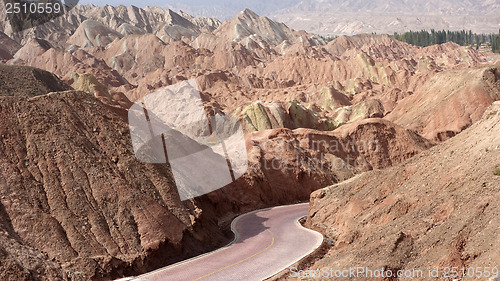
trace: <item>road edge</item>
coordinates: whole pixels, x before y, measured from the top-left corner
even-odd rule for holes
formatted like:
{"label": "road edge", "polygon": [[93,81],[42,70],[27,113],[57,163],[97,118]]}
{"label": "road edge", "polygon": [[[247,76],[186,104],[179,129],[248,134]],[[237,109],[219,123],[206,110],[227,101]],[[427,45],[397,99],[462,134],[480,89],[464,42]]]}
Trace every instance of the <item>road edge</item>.
{"label": "road edge", "polygon": [[[121,281],[119,280],[128,281],[141,281],[141,279],[146,278],[144,281],[147,281],[147,276],[164,270],[173,268],[198,259],[216,253],[225,249],[238,241],[240,235],[235,228],[236,223],[243,217],[252,214],[262,211],[298,205],[307,204],[309,203],[296,203],[298,204],[293,204],[270,207],[265,208],[256,210],[246,213],[240,215],[235,218],[231,223],[231,230],[234,234],[234,239],[228,244],[222,247],[212,251],[190,258],[176,263],[168,266],[163,267],[158,269],[135,277],[131,277],[115,280],[116,281]],[[299,260],[295,261],[286,267],[280,270],[265,278],[264,280],[271,278],[276,275],[280,273],[287,268],[292,265],[298,262],[308,256],[314,252],[323,244],[324,238],[322,234],[318,232],[308,228],[304,227],[299,221],[308,215],[305,215],[296,220],[295,223],[298,227],[303,229],[314,234],[319,238],[321,238],[320,241],[318,240],[314,248],[309,252],[301,257]]]}

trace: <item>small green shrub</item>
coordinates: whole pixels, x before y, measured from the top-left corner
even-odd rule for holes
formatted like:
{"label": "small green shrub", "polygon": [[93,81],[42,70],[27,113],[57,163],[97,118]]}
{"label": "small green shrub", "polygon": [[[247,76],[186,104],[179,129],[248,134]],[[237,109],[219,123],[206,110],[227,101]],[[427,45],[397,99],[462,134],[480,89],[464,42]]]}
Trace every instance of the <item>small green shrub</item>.
{"label": "small green shrub", "polygon": [[493,173],[494,175],[499,176],[500,176],[500,168],[496,168]]}

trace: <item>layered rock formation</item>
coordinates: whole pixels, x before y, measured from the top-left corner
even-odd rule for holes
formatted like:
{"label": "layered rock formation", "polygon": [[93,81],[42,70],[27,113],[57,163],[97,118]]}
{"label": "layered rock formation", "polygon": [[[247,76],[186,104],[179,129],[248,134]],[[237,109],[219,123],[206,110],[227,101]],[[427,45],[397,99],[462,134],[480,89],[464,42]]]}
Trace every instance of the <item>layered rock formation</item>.
{"label": "layered rock formation", "polygon": [[[90,280],[107,279],[154,268],[162,260],[177,260],[224,243],[225,239],[222,231],[207,217],[206,221],[196,202],[181,202],[176,194],[171,173],[166,165],[160,166],[142,164],[135,159],[128,136],[128,126],[122,112],[113,110],[89,94],[82,92],[66,91],[31,97],[2,97],[1,108],[2,122],[1,129],[1,202],[7,233],[13,242],[3,248],[10,263],[19,269],[19,275],[28,280],[51,279]],[[26,266],[25,251],[37,252],[33,256],[39,262]],[[12,280],[17,272],[2,266],[2,274]],[[198,228],[203,224],[206,228],[206,235]],[[153,255],[158,259],[146,259]]]}
{"label": "layered rock formation", "polygon": [[480,119],[486,109],[493,101],[500,100],[500,70],[495,67],[484,67],[480,68],[451,71],[436,74],[411,96],[401,101],[386,118],[406,127],[417,131],[423,136],[431,140],[442,141],[454,136]]}
{"label": "layered rock formation", "polygon": [[[116,37],[133,34],[152,33],[166,40],[174,39],[178,40],[184,37],[190,38],[195,37],[202,32],[211,32],[217,28],[221,23],[217,19],[209,18],[198,18],[185,14],[181,15],[170,10],[166,10],[156,7],[147,7],[143,9],[132,6],[127,7],[123,6],[119,6],[115,7],[107,5],[102,7],[91,5],[78,5],[62,16],[41,26],[37,26],[32,29],[21,32],[14,32],[7,20],[5,8],[2,4],[0,7],[0,15],[2,15],[2,21],[0,21],[0,30],[12,38],[19,42],[35,37],[51,41],[55,46],[64,47],[68,38],[73,37],[73,41],[82,44],[90,44],[94,45],[92,33],[98,33],[94,35],[97,35],[103,31],[107,34]],[[82,31],[88,30],[91,38],[87,40],[80,40],[87,36],[84,32],[79,35],[74,35],[79,28]]]}
{"label": "layered rock formation", "polygon": [[13,54],[21,47],[18,43],[9,37],[4,33],[0,31],[0,62],[4,62],[13,58]]}
{"label": "layered rock formation", "polygon": [[[500,103],[496,102],[488,108],[479,121],[457,136],[401,164],[385,170],[368,172],[339,184],[314,192],[311,197],[311,208],[306,225],[322,230],[334,245],[322,259],[318,259],[311,268],[329,267],[343,269],[351,266],[390,270],[421,269],[426,273],[428,268],[455,266],[459,268],[495,267],[500,259],[497,249],[500,245],[497,238],[500,224],[498,213],[500,209],[498,202],[498,178],[493,171],[499,167],[500,145]],[[472,280],[471,276],[466,276],[464,280]]]}
{"label": "layered rock formation", "polygon": [[[422,152],[437,166],[440,160],[425,151],[435,144],[458,134],[478,120],[488,106],[499,99],[498,69],[487,65],[491,55],[453,44],[418,48],[383,35],[363,35],[339,38],[326,45],[314,35],[292,29],[247,10],[221,25],[218,21],[155,8],[77,6],[67,15],[30,31],[12,35],[5,21],[0,21],[0,29],[13,38],[0,37],[0,58],[13,66],[1,65],[0,70],[1,173],[0,184],[3,239],[0,245],[0,278],[98,280],[138,274],[220,246],[226,242],[229,223],[237,214],[259,208],[307,200],[312,191],[350,178],[361,172],[392,167]],[[169,165],[140,163],[134,156],[126,115],[132,103],[159,89],[190,79],[196,81],[208,116],[234,116],[241,120],[245,129],[249,169],[241,178],[221,189],[191,200],[181,201]],[[403,182],[401,167],[392,170],[371,172],[344,184],[349,188],[361,178],[368,185],[372,175],[384,178],[382,194],[393,187],[391,177]],[[408,176],[428,171],[422,179],[430,184],[431,176],[420,156]],[[392,210],[403,217],[413,203],[403,202]],[[457,160],[465,148],[457,143],[457,147],[444,156]],[[381,203],[364,201],[345,212]],[[357,236],[348,229],[340,233],[345,241]],[[462,169],[445,166],[450,175]],[[349,224],[348,214],[338,218],[340,222]],[[362,221],[351,228],[364,231]],[[322,207],[332,202],[316,199]],[[33,263],[28,264],[26,254],[33,255]],[[344,205],[329,197],[340,210]],[[53,73],[46,72],[23,66],[35,66]],[[481,165],[487,163],[464,154]],[[379,222],[375,215],[372,225]]]}
{"label": "layered rock formation", "polygon": [[[247,9],[222,25],[210,19],[192,17],[183,13],[179,14],[154,8],[78,6],[69,13],[79,13],[80,17],[69,21],[67,15],[38,29],[64,27],[71,22],[74,26],[71,37],[61,41],[42,35],[49,41],[23,34],[24,46],[11,56],[4,50],[3,58],[13,64],[35,66],[52,72],[71,82],[71,73],[92,74],[109,92],[125,94],[129,100],[134,101],[157,89],[188,79],[196,78],[207,103],[217,104],[217,108],[227,114],[232,113],[248,121],[247,115],[240,112],[250,112],[254,102],[277,103],[275,112],[257,116],[253,119],[277,119],[266,124],[249,124],[249,128],[258,129],[307,127],[322,130],[332,130],[343,124],[370,117],[384,117],[396,109],[400,112],[390,116],[390,120],[396,121],[395,115],[406,114],[397,105],[413,94],[415,99],[435,90],[429,83],[436,73],[478,66],[487,63],[488,57],[474,50],[451,43],[423,48],[416,47],[397,41],[386,35],[361,35],[350,37],[342,36],[326,45],[314,35],[293,30],[282,24],[260,16]],[[445,140],[450,131],[457,133],[466,126],[461,125],[453,130],[426,132],[410,126],[432,140]],[[499,98],[487,88],[486,93],[492,99],[471,109],[480,116],[486,105]],[[462,77],[468,74],[439,74]],[[414,116],[407,115],[407,120],[413,120]],[[183,30],[173,32],[178,27]],[[184,30],[190,34],[183,36]],[[63,45],[65,50],[56,47]]]}
{"label": "layered rock formation", "polygon": [[[2,76],[23,78],[22,73],[36,77],[27,86],[39,86],[38,93],[19,86],[16,92],[7,87],[2,89],[0,133],[1,137],[0,162],[2,169],[0,181],[1,210],[3,214],[0,226],[4,231],[5,240],[0,245],[2,264],[0,276],[30,280],[100,280],[141,273],[223,245],[228,239],[227,232],[230,221],[238,214],[257,208],[306,200],[311,192],[321,187],[347,178],[363,170],[385,167],[403,160],[429,147],[429,143],[413,134],[380,119],[347,127],[338,132],[322,133],[317,131],[280,129],[259,132],[246,136],[250,167],[243,177],[222,189],[198,198],[181,202],[168,164],[143,164],[135,158],[125,117],[126,113],[121,107],[112,107],[116,101],[109,96],[101,102],[99,92],[104,86],[90,76],[73,74],[73,86],[87,92],[72,91],[53,75],[40,70],[17,66],[2,66]],[[358,143],[383,136],[384,140],[379,150],[378,144]],[[27,263],[27,255],[33,256],[34,263]],[[42,88],[47,84],[61,88]],[[395,149],[391,152],[387,151],[388,145]],[[59,91],[47,94],[42,92]]]}

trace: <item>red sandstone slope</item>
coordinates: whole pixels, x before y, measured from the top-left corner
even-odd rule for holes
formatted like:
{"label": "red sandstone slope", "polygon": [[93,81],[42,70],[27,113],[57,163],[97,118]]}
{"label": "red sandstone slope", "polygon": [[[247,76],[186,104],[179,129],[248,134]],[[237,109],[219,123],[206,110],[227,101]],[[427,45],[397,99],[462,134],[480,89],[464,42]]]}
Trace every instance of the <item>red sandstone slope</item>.
{"label": "red sandstone slope", "polygon": [[[297,101],[302,105],[316,112],[320,119],[332,119],[337,123],[351,122],[361,118],[380,117],[392,112],[399,102],[417,92],[423,92],[422,86],[439,71],[476,66],[485,62],[485,57],[474,50],[450,43],[426,48],[419,48],[397,41],[386,35],[362,35],[350,37],[341,37],[324,46],[311,34],[293,31],[284,25],[246,10],[216,29],[203,29],[202,25],[217,26],[204,20],[169,13],[153,17],[155,24],[145,25],[144,16],[149,13],[161,14],[159,10],[144,11],[140,9],[108,6],[103,8],[81,7],[81,13],[96,19],[74,23],[80,26],[68,42],[83,47],[71,46],[65,50],[54,48],[39,39],[29,39],[9,63],[34,66],[53,72],[70,82],[73,71],[79,75],[90,73],[112,93],[123,95],[134,101],[157,89],[187,79],[196,78],[208,103],[218,104],[220,110],[229,113],[259,100],[265,102]],[[181,26],[195,32],[203,31],[195,41],[172,39],[162,41],[158,19],[164,17],[169,26]],[[326,86],[346,96],[353,107],[338,110],[338,106],[326,105],[318,97]],[[115,31],[127,23],[131,33],[123,37]],[[484,104],[470,110],[481,112],[484,108]],[[132,28],[146,29],[146,32],[132,32]],[[320,125],[314,128],[326,129],[336,127]],[[58,21],[52,25],[66,26]],[[97,17],[102,11],[103,17]],[[60,44],[54,41],[52,45]]]}
{"label": "red sandstone slope", "polygon": [[[251,166],[244,176],[225,188],[195,199],[181,202],[168,165],[141,164],[134,156],[127,123],[122,109],[107,106],[88,93],[71,91],[42,94],[33,94],[28,86],[20,83],[17,94],[7,89],[0,99],[0,168],[0,210],[3,214],[0,227],[6,231],[4,240],[0,244],[1,276],[11,279],[22,276],[27,280],[67,279],[72,280],[100,280],[141,273],[220,246],[227,241],[226,233],[230,222],[236,215],[254,209],[306,200],[311,192],[319,188],[350,177],[361,170],[388,166],[403,160],[427,148],[429,144],[425,140],[384,120],[371,120],[347,127],[342,131],[329,133],[307,130],[294,131],[282,129],[259,132],[248,136],[247,146]],[[3,74],[22,78],[21,71],[31,74],[31,68],[16,66],[4,66]],[[379,137],[385,138],[379,149],[355,142],[360,136],[363,141]],[[34,263],[26,264],[27,255],[33,255]],[[46,77],[38,75],[42,86]],[[52,79],[62,83],[53,75],[46,74]],[[366,167],[354,164],[368,162]],[[335,143],[342,146],[333,149]],[[332,166],[333,160],[340,166]]]}
{"label": "red sandstone slope", "polygon": [[56,75],[42,70],[30,67],[14,66],[9,66],[0,64],[0,97],[7,96],[23,96],[32,97],[51,92],[72,90],[72,88],[61,81]]}
{"label": "red sandstone slope", "polygon": [[221,192],[228,196],[227,202],[217,204],[223,206],[228,203],[251,208],[262,206],[262,202],[291,202],[298,199],[306,199],[308,194],[330,182],[338,182],[349,178],[362,171],[385,168],[401,162],[431,147],[431,143],[413,132],[404,129],[388,121],[380,119],[370,119],[357,122],[331,132],[321,132],[316,130],[304,129],[291,130],[287,129],[277,129],[254,132],[246,136],[249,165],[249,169],[243,177],[233,184],[218,192],[214,192],[213,196],[219,196]]}
{"label": "red sandstone slope", "polygon": [[[311,207],[307,221],[307,225],[320,230],[333,240],[333,246],[322,259],[315,261],[311,269],[327,266],[341,269],[353,267],[383,268],[387,270],[440,268],[456,266],[460,268],[495,267],[500,261],[498,231],[500,227],[499,179],[493,172],[500,167],[500,102],[495,102],[484,114],[482,119],[457,136],[401,164],[388,169],[369,172],[342,183],[314,192],[311,197]],[[466,276],[463,280],[476,280]]]}
{"label": "red sandstone slope", "polygon": [[[48,279],[68,275],[75,280],[100,279],[141,273],[220,245],[226,240],[224,233],[233,217],[241,213],[258,208],[307,200],[312,191],[349,178],[362,171],[386,168],[400,163],[430,147],[431,143],[412,130],[435,140],[442,140],[459,132],[479,119],[484,109],[498,97],[498,75],[483,69],[467,68],[484,63],[484,56],[473,50],[450,43],[421,49],[399,42],[387,36],[364,35],[340,38],[323,47],[310,33],[290,31],[286,26],[245,11],[215,31],[216,23],[152,8],[143,10],[132,7],[86,7],[80,9],[81,16],[69,21],[67,16],[34,31],[35,36],[45,38],[25,40],[23,47],[14,54],[9,63],[35,66],[54,72],[74,87],[88,93],[74,92],[44,94],[54,90],[41,87],[34,98],[4,97],[0,106],[2,147],[0,154],[2,205],[9,220],[0,221],[0,228],[7,230],[6,242],[0,245],[0,259],[10,266],[1,269],[0,276],[28,276],[38,270]],[[133,154],[123,106],[130,105],[124,95],[135,101],[159,88],[192,78],[198,82],[203,100],[212,113],[254,117],[252,123],[259,131],[246,136],[251,169],[233,184],[194,200],[180,202],[168,165],[139,164]],[[66,30],[78,30],[68,42],[80,45],[57,47],[69,37]],[[36,253],[36,263],[27,266],[25,253]],[[262,110],[247,110],[256,103],[268,106]],[[150,25],[145,20],[148,12],[155,14]],[[394,218],[406,207],[396,205]],[[5,81],[19,76],[15,73],[7,73]],[[335,130],[323,132],[310,129],[332,130],[342,123],[348,123]],[[378,184],[390,184],[392,178],[388,177]],[[357,233],[348,233],[345,239],[356,238]],[[386,119],[365,119],[390,114]],[[87,22],[83,14],[98,18]],[[339,219],[350,222],[349,213]],[[21,33],[16,39],[33,37]],[[375,177],[386,172],[375,171]],[[267,120],[271,127],[262,126]]]}
{"label": "red sandstone slope", "polygon": [[[29,98],[3,97],[0,110],[2,135],[0,163],[2,167],[1,202],[16,234],[23,245],[37,249],[62,266],[61,275],[71,275],[73,280],[84,280],[117,277],[124,273],[139,272],[192,254],[222,244],[225,238],[221,231],[207,218],[203,230],[197,229],[204,219],[194,202],[181,202],[175,192],[172,177],[166,165],[161,166],[147,165],[138,162],[133,155],[128,135],[128,127],[122,118],[92,96],[81,92],[64,92]],[[157,259],[145,259],[155,255]]]}
{"label": "red sandstone slope", "polygon": [[495,67],[485,67],[479,68],[449,71],[436,74],[413,95],[403,99],[386,118],[396,123],[417,131],[423,136],[431,140],[442,141],[452,137],[480,119],[487,107],[496,100],[500,100],[500,70]]}

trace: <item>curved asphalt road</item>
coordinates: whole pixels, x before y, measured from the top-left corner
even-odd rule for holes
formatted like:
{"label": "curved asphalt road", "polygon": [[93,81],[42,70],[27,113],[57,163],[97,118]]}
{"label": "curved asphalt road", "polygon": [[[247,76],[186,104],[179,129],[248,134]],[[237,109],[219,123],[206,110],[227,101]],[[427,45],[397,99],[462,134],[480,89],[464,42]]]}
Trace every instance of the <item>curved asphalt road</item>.
{"label": "curved asphalt road", "polygon": [[231,281],[240,280],[249,281],[254,280],[258,281],[266,279],[278,273],[308,255],[321,245],[323,238],[321,234],[304,228],[298,223],[298,219],[306,215],[308,211],[308,203],[285,206],[255,211],[241,216],[235,219],[232,224],[232,229],[236,236],[234,241],[229,245],[213,252],[190,259],[138,277],[131,280],[166,281],[193,281],[197,280],[208,281]]}

